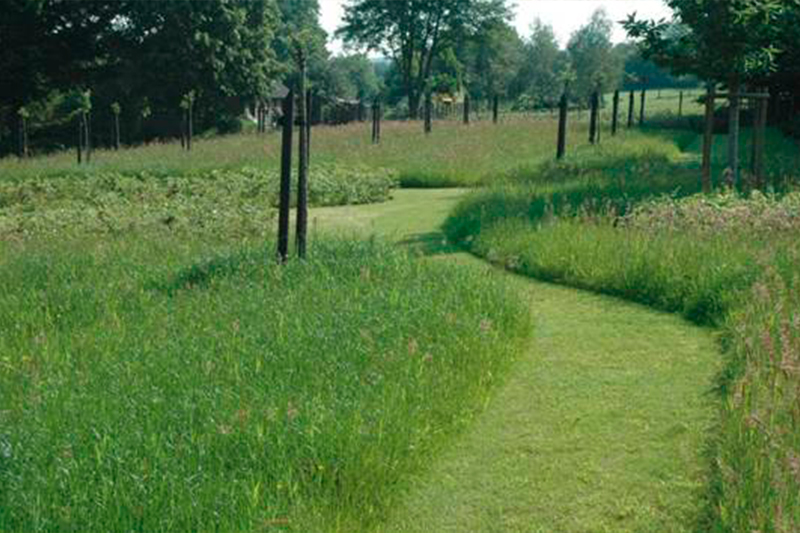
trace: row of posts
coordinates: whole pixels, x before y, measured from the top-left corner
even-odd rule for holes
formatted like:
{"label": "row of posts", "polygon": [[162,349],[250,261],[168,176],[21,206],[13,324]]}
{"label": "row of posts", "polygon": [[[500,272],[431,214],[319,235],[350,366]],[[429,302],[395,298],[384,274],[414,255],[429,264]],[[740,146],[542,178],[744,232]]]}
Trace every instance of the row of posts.
{"label": "row of posts", "polygon": [[[557,159],[562,159],[566,154],[566,139],[569,105],[569,90],[566,86],[559,103],[559,119],[557,145]],[[601,93],[598,88],[590,97],[590,109],[589,142],[594,145],[600,142],[601,133],[599,112],[600,108]],[[613,96],[612,107],[611,136],[617,135],[619,124],[619,115],[621,92],[616,90]],[[627,120],[627,125],[629,129],[634,127],[636,91],[630,91]],[[647,90],[642,90],[640,95],[639,126],[644,125]],[[679,100],[679,113],[682,113],[683,92],[681,92]]]}

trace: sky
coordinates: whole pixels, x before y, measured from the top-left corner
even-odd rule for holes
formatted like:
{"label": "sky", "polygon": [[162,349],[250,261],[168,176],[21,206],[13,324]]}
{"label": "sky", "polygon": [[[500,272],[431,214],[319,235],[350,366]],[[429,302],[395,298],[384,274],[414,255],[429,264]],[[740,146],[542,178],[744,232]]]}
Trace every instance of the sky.
{"label": "sky", "polygon": [[[598,8],[604,7],[614,21],[624,20],[631,12],[637,12],[640,18],[648,18],[652,19],[669,18],[671,11],[662,0],[511,0],[516,5],[514,24],[521,36],[529,35],[528,29],[537,16],[544,22],[552,25],[561,44],[565,45],[572,33],[587,22],[593,12]],[[319,0],[322,26],[331,35],[339,25],[343,14],[343,5],[347,0]],[[616,24],[613,38],[615,42],[625,41],[625,31]],[[341,42],[331,42],[329,48],[336,53],[342,50]]]}

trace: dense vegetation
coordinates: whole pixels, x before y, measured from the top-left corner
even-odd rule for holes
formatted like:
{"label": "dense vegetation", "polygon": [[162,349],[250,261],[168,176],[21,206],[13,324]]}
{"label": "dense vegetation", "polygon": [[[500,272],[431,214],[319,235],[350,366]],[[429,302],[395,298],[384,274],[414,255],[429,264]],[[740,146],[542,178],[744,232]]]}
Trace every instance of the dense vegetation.
{"label": "dense vegetation", "polygon": [[[662,135],[658,138],[627,138],[558,165],[546,165],[504,185],[475,193],[454,212],[445,227],[449,235],[481,256],[525,275],[628,298],[665,310],[679,312],[691,320],[723,329],[728,366],[720,380],[720,419],[712,441],[711,479],[702,531],[790,531],[800,526],[800,507],[795,497],[799,488],[797,444],[800,432],[797,392],[800,387],[797,310],[798,242],[800,207],[796,193],[777,196],[756,192],[743,196],[731,191],[710,197],[691,195],[698,191],[696,163],[679,152],[678,145],[694,146],[686,134]],[[797,178],[797,145],[775,136],[772,146],[772,183],[783,188]]]}
{"label": "dense vegetation", "polygon": [[416,261],[403,252],[374,242],[316,240],[310,261],[277,265],[272,246],[215,246],[210,238],[125,238],[19,246],[0,242],[0,422],[0,531],[198,531],[341,530],[365,526],[383,515],[400,481],[426,463],[432,452],[471,417],[516,353],[529,328],[526,312],[496,279],[457,266]]}

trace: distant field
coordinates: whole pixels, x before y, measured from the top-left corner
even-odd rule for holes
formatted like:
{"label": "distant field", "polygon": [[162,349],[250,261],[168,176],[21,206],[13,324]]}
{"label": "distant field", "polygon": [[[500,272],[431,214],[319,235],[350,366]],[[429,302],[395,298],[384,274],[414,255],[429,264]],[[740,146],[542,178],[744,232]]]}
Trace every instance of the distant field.
{"label": "distant field", "polygon": [[[424,135],[421,122],[384,121],[381,145],[371,145],[369,122],[337,127],[323,126],[314,128],[312,136],[312,163],[335,163],[340,166],[362,166],[391,169],[397,172],[402,183],[407,186],[450,186],[474,184],[521,164],[554,157],[558,123],[547,114],[533,117],[508,115],[499,126],[488,120],[475,121],[467,127],[454,120],[436,121],[432,135]],[[194,173],[249,167],[278,170],[280,155],[280,136],[275,131],[262,136],[243,134],[196,141],[191,154],[182,151],[179,143],[155,144],[117,151],[95,151],[91,165],[77,166],[73,150],[23,161],[12,158],[0,159],[0,180],[19,180],[28,178],[104,172],[135,173],[145,172],[163,176],[178,176]],[[569,143],[575,146],[587,143],[586,124],[573,122],[569,132]]]}

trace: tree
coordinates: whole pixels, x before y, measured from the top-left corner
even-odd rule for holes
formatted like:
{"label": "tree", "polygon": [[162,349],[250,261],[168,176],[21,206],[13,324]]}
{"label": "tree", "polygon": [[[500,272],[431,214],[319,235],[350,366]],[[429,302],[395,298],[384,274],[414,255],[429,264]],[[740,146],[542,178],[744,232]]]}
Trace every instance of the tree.
{"label": "tree", "polygon": [[523,43],[515,29],[502,19],[485,25],[476,32],[474,36],[464,42],[463,49],[465,50],[463,62],[466,66],[466,76],[471,96],[477,99],[489,99],[496,95],[506,94],[513,79],[521,66],[523,50]]}
{"label": "tree", "polygon": [[351,0],[345,7],[344,24],[337,32],[346,42],[365,49],[382,52],[393,57],[401,75],[404,92],[408,101],[409,113],[412,118],[417,118],[422,95],[428,87],[432,74],[433,61],[441,50],[474,34],[485,25],[508,19],[510,13],[504,0]]}
{"label": "tree", "polygon": [[613,46],[611,40],[613,24],[604,9],[597,9],[588,23],[573,33],[567,47],[572,66],[577,76],[572,93],[585,102],[593,92],[598,89],[603,93],[618,87],[621,78],[622,66],[613,53]]}
{"label": "tree", "polygon": [[531,33],[524,45],[522,62],[511,87],[511,94],[524,109],[535,109],[554,106],[560,97],[563,86],[562,75],[568,65],[568,57],[560,48],[552,26],[544,24],[540,19],[536,19],[530,29]]}

